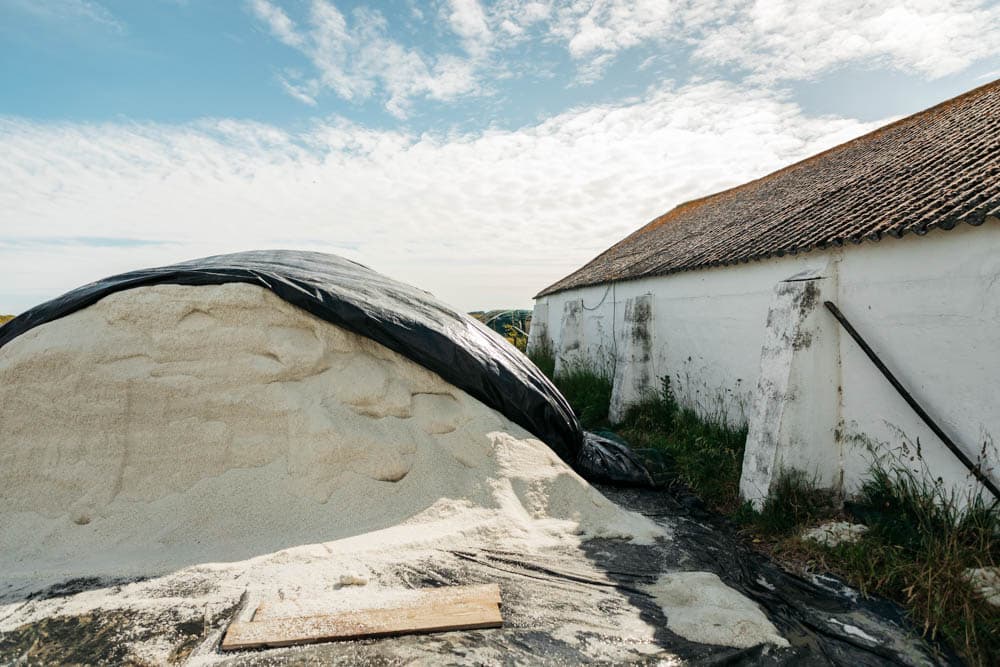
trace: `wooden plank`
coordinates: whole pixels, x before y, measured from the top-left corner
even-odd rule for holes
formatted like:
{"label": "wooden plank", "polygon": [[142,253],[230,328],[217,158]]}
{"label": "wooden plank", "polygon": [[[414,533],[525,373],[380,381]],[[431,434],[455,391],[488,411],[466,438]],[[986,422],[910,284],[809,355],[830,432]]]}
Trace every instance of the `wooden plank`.
{"label": "wooden plank", "polygon": [[284,618],[255,622],[233,622],[227,630],[220,647],[225,651],[299,645],[330,641],[448,631],[502,627],[502,618],[497,604],[479,604],[415,607],[403,609],[376,609],[359,612],[345,612],[335,615]]}
{"label": "wooden plank", "polygon": [[[221,650],[226,651],[298,645],[330,641],[420,633],[491,628],[502,627],[502,619],[499,607],[499,588],[493,585],[482,587],[455,587],[420,591],[421,603],[395,608],[375,608],[346,611],[333,614],[275,618],[231,623],[221,643]],[[451,588],[477,589],[472,596],[469,590],[457,591]]]}
{"label": "wooden plank", "polygon": [[[421,589],[401,589],[386,595],[383,591],[383,598],[378,608],[400,608],[435,604],[457,604],[474,601],[501,603],[500,590],[497,584],[455,586]],[[277,600],[266,600],[260,603],[252,617],[253,622],[280,618],[320,615],[332,615],[340,611],[346,611],[343,606],[343,599],[349,597],[344,595],[329,595],[324,597]],[[365,589],[349,589],[350,597],[358,597]],[[349,610],[358,611],[375,607],[375,605],[363,604]]]}

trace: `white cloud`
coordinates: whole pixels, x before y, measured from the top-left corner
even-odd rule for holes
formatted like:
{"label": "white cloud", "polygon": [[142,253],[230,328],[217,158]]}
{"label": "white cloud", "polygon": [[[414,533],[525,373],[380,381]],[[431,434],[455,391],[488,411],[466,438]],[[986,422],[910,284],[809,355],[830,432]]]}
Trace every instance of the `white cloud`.
{"label": "white cloud", "polygon": [[317,101],[316,99],[320,92],[320,82],[314,79],[309,79],[305,78],[296,70],[286,70],[285,73],[278,76],[278,81],[285,91],[294,98],[310,106],[317,106]]}
{"label": "white cloud", "polygon": [[576,58],[598,54],[614,53],[649,40],[670,38],[677,23],[675,3],[670,0],[604,0],[588,1],[574,0],[559,7],[552,31],[566,40],[570,54]]}
{"label": "white cloud", "polygon": [[493,30],[502,30],[507,33],[509,37],[518,37],[534,26],[544,24],[551,18],[553,11],[553,0],[547,0],[543,2],[536,0],[494,0],[484,11],[486,20]]}
{"label": "white cloud", "polygon": [[96,24],[115,33],[123,33],[126,29],[125,24],[120,21],[103,5],[93,0],[7,0],[11,5],[45,20],[68,21],[72,22],[82,20]]}
{"label": "white cloud", "polygon": [[269,27],[274,36],[287,45],[294,47],[302,47],[304,40],[298,32],[295,24],[280,7],[273,5],[266,0],[252,0],[251,7],[255,15]]}
{"label": "white cloud", "polygon": [[449,0],[450,10],[448,17],[451,26],[455,33],[463,39],[466,50],[472,53],[481,53],[485,47],[493,38],[492,32],[487,24],[485,13],[478,0]]}
{"label": "white cloud", "polygon": [[1000,5],[978,0],[908,0],[880,3],[844,0],[758,0],[746,4],[725,23],[718,24],[699,39],[695,56],[704,61],[741,67],[753,72],[758,80],[805,79],[845,64],[880,65],[935,78],[960,71],[977,60],[1000,53]]}
{"label": "white cloud", "polygon": [[[398,118],[405,118],[414,99],[450,100],[480,90],[474,64],[469,60],[450,54],[429,55],[405,46],[388,36],[387,20],[379,11],[362,8],[355,10],[349,19],[329,0],[312,0],[305,26],[299,28],[281,8],[266,0],[254,0],[249,7],[280,41],[302,52],[317,70],[317,75],[304,81],[293,81],[283,76],[279,80],[287,92],[306,104],[314,104],[321,89],[328,88],[345,100],[363,101],[381,91],[386,109]],[[465,3],[456,6],[454,23],[469,44],[480,44],[485,38],[486,25],[476,23],[475,8]]]}
{"label": "white cloud", "polygon": [[[795,104],[767,90],[713,83],[657,91],[634,103],[580,108],[518,130],[447,137],[373,130],[336,119],[318,122],[306,132],[291,133],[263,124],[221,119],[184,125],[130,124],[44,124],[14,119],[0,120],[0,211],[0,292],[10,300],[0,310],[22,306],[116,271],[220,252],[259,247],[301,247],[339,252],[431,291],[462,308],[525,305],[537,290],[574,269],[635,228],[681,201],[732,186],[856,135],[870,127],[851,120],[805,115]],[[80,236],[158,241],[166,245],[95,246]]]}
{"label": "white cloud", "polygon": [[392,27],[383,13],[362,7],[345,16],[330,0],[310,0],[306,17],[298,25],[272,0],[249,0],[252,11],[281,42],[302,52],[317,70],[310,80],[281,79],[286,91],[305,103],[314,105],[320,89],[329,89],[345,100],[363,100],[382,94],[386,108],[402,119],[417,99],[447,100],[492,92],[485,80],[527,75],[542,76],[542,66],[510,59],[515,47],[529,41],[562,45],[576,68],[575,83],[590,84],[602,79],[608,67],[626,51],[641,47],[663,58],[681,58],[695,74],[707,67],[723,66],[747,75],[750,81],[761,83],[807,79],[844,66],[892,68],[933,79],[957,72],[973,63],[1000,53],[1000,4],[989,0],[893,0],[877,3],[866,0],[494,0],[440,0],[439,12],[411,12],[413,19],[438,24],[419,29],[457,36],[423,46],[431,52],[408,46],[390,36]]}
{"label": "white cloud", "polygon": [[[549,34],[562,41],[580,69],[580,79],[588,83],[598,79],[606,66],[622,51],[635,47],[670,43],[693,48],[697,62],[733,66],[750,71],[758,81],[805,79],[843,65],[884,66],[935,78],[959,71],[976,61],[1000,53],[1000,5],[990,0],[900,0],[881,2],[862,0],[561,0],[550,4]],[[538,6],[538,2],[504,2],[506,12],[517,16],[519,7]]]}

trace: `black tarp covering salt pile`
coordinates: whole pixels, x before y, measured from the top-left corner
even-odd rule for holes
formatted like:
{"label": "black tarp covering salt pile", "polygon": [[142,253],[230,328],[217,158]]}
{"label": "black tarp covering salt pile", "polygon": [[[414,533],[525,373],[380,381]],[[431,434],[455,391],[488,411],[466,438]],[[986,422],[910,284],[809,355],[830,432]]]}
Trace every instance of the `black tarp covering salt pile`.
{"label": "black tarp covering salt pile", "polygon": [[[173,641],[179,662],[188,655],[212,664],[402,664],[420,660],[431,664],[574,664],[615,661],[633,664],[821,664],[858,665],[951,663],[954,658],[916,637],[893,605],[865,599],[830,578],[803,579],[786,573],[745,546],[727,523],[674,492],[621,487],[602,489],[609,498],[662,524],[671,537],[646,546],[615,538],[590,539],[577,547],[558,546],[530,554],[487,549],[457,551],[444,549],[422,562],[400,562],[390,571],[380,573],[386,584],[402,588],[493,582],[502,586],[505,626],[501,629],[334,644],[245,654],[230,658],[215,652],[220,635],[240,605],[196,619],[165,616],[126,606],[97,614],[59,615],[23,625],[0,636],[0,662],[42,661],[110,664],[127,660],[133,641]],[[543,375],[507,343],[470,318],[443,305],[427,293],[392,280],[355,263],[327,254],[284,251],[260,251],[213,257],[116,276],[87,285],[28,311],[0,329],[0,347],[35,327],[82,309],[112,293],[155,284],[204,285],[237,282],[259,285],[320,318],[374,340],[420,364],[532,432],[590,479],[642,483],[649,476],[627,448],[611,440],[584,433],[565,400]],[[698,643],[671,631],[671,621],[648,590],[662,575],[686,571],[710,572],[757,604],[790,645],[782,648],[766,644],[740,648]],[[131,580],[75,579],[42,591],[0,590],[0,613],[14,614],[88,590],[103,590],[111,602]],[[156,578],[146,583],[158,597],[181,597],[220,585],[211,569],[185,569],[182,580],[158,591]],[[606,617],[623,608],[632,609],[652,634],[634,645]]]}
{"label": "black tarp covering salt pile", "polygon": [[649,477],[625,448],[597,437],[585,436],[569,405],[546,377],[512,346],[474,319],[445,305],[427,292],[388,278],[362,265],[331,254],[284,250],[261,250],[208,257],[157,268],[137,270],[90,283],[25,312],[0,329],[0,347],[29,330],[93,304],[108,295],[125,290],[158,284],[207,285],[237,282],[257,285],[322,319],[373,340],[423,366],[531,432],[591,481],[644,484]]}

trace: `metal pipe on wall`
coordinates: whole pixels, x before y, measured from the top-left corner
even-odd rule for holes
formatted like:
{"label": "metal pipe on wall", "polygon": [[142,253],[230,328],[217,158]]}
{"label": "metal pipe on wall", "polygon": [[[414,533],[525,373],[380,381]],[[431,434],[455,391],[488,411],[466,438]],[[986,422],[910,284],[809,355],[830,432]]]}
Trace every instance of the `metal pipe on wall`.
{"label": "metal pipe on wall", "polygon": [[982,471],[978,465],[973,463],[959,447],[938,425],[892,373],[832,301],[825,301],[824,305],[828,309],[905,401],[986,489],[1000,502],[1000,490]]}

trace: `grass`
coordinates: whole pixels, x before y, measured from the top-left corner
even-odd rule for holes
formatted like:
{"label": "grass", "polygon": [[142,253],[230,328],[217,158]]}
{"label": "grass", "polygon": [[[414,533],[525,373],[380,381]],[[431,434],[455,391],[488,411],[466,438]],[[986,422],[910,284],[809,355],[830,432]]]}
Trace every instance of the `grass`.
{"label": "grass", "polygon": [[759,511],[754,509],[750,503],[743,503],[733,515],[739,524],[759,535],[772,538],[785,537],[800,531],[804,527],[818,523],[820,520],[834,517],[837,513],[835,499],[830,491],[817,488],[816,479],[799,470],[783,470],[774,482],[768,496]]}
{"label": "grass", "polygon": [[798,551],[813,561],[817,567],[840,575],[867,594],[878,594],[903,604],[913,620],[929,638],[944,640],[958,651],[971,665],[1000,665],[1000,612],[979,596],[964,576],[967,568],[1000,566],[1000,512],[978,495],[965,499],[947,491],[929,476],[876,460],[868,480],[863,486],[855,503],[848,504],[851,513],[868,526],[869,532],[857,543],[827,547],[794,539],[784,548]]}
{"label": "grass", "polygon": [[545,375],[551,379],[554,377],[555,363],[555,353],[551,342],[543,338],[537,346],[528,353],[529,358]]}
{"label": "grass", "polygon": [[0,326],[13,319],[15,317],[12,315],[4,315],[0,314]]}
{"label": "grass", "polygon": [[597,369],[584,361],[574,361],[562,365],[559,374],[554,377],[554,383],[573,408],[583,427],[588,430],[602,429],[609,427],[608,416],[612,390],[612,379],[609,373]]}
{"label": "grass", "polygon": [[[722,414],[713,419],[705,419],[693,410],[681,407],[677,402],[670,385],[669,378],[664,378],[659,391],[650,393],[645,399],[630,407],[621,423],[613,426],[614,430],[659,470],[651,470],[655,477],[669,476],[681,480],[697,495],[715,508],[731,511],[739,506],[739,482],[747,428],[729,426]],[[529,357],[551,379],[573,408],[584,427],[589,430],[609,428],[608,415],[612,389],[611,373],[585,361],[576,361],[562,366],[559,375],[555,374],[555,356],[550,346],[539,346]]]}
{"label": "grass", "polygon": [[693,410],[678,405],[668,378],[664,377],[660,389],[629,408],[621,424],[615,429],[637,450],[662,457],[667,472],[684,482],[695,494],[712,507],[727,512],[734,511],[739,505],[739,481],[747,432],[745,427],[733,427],[726,423],[723,415],[708,420]]}
{"label": "grass", "polygon": [[[867,525],[869,530],[858,542],[829,547],[799,538],[802,529],[833,517],[843,517],[830,492],[816,489],[815,479],[798,470],[783,471],[759,512],[739,499],[739,482],[747,429],[729,426],[723,416],[708,419],[678,404],[666,377],[660,389],[629,409],[624,420],[613,429],[642,455],[659,454],[665,472],[683,482],[709,505],[735,519],[760,547],[785,563],[837,574],[864,593],[882,596],[900,603],[924,636],[950,644],[970,665],[1000,665],[1000,613],[976,593],[964,575],[968,568],[1000,566],[1000,508],[988,505],[980,494],[966,500],[948,492],[925,471],[921,475],[875,451],[873,468],[856,499],[846,507],[852,518]],[[581,363],[567,367],[554,381],[588,429],[606,426],[612,386],[609,375]],[[556,361],[550,348],[533,351],[532,360],[552,378]]]}
{"label": "grass", "polygon": [[612,388],[612,377],[610,372],[584,359],[573,359],[562,364],[558,376],[555,372],[556,358],[551,343],[544,341],[530,352],[529,358],[544,374],[550,378],[570,404],[584,428],[588,430],[608,428],[608,417]]}

